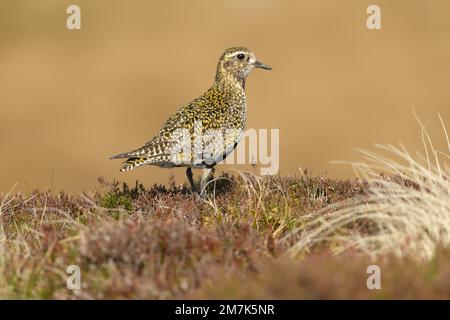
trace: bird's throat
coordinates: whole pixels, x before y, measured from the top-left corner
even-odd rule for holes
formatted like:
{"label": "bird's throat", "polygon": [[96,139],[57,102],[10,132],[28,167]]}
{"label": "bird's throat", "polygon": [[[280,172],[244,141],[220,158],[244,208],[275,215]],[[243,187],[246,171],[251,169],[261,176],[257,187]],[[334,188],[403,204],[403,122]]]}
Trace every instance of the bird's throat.
{"label": "bird's throat", "polygon": [[244,76],[234,75],[236,74],[225,72],[217,72],[215,80],[215,84],[223,90],[227,92],[231,90],[232,91],[245,91],[245,87],[246,77]]}

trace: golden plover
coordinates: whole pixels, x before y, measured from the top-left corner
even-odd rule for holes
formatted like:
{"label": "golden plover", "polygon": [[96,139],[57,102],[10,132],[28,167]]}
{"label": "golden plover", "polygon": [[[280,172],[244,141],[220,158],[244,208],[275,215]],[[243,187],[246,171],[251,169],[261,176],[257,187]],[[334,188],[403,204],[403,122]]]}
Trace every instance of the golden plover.
{"label": "golden plover", "polygon": [[169,118],[157,134],[143,146],[132,151],[119,154],[109,159],[127,158],[119,171],[127,171],[143,165],[153,165],[166,168],[177,167],[187,167],[186,174],[193,192],[195,190],[192,168],[198,168],[203,169],[200,190],[202,195],[215,165],[223,159],[234,150],[242,136],[246,125],[247,115],[247,103],[245,91],[245,84],[246,78],[252,69],[257,68],[272,70],[269,66],[259,62],[251,51],[243,47],[232,47],[225,50],[218,63],[214,83],[205,93],[181,108]]}

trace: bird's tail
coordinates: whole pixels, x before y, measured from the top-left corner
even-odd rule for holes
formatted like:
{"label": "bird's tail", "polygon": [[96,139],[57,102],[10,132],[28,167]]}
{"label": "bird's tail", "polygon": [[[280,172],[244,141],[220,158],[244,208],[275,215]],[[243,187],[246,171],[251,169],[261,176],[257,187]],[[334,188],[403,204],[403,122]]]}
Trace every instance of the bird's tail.
{"label": "bird's tail", "polygon": [[146,163],[148,160],[148,158],[140,158],[136,157],[134,158],[130,158],[123,162],[120,169],[121,172],[125,172],[133,169],[142,165],[146,164]]}
{"label": "bird's tail", "polygon": [[119,154],[109,157],[110,160],[124,158],[130,158],[131,156],[130,152],[127,152]]}

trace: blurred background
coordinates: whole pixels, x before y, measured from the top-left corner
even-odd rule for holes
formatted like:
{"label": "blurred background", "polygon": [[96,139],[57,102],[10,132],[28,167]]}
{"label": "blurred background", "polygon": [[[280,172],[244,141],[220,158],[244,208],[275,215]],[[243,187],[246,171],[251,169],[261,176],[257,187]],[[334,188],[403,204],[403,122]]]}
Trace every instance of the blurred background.
{"label": "blurred background", "polygon": [[[355,0],[336,1],[332,0],[285,1],[273,0],[190,0],[130,1],[106,0],[1,0],[0,6],[0,191],[7,191],[17,182],[17,189],[27,192],[38,186],[76,192],[93,188],[99,175],[130,182],[138,179],[146,184],[167,182],[170,174],[174,173],[178,183],[185,182],[184,169],[168,170],[147,166],[127,173],[118,172],[120,161],[109,161],[108,156],[135,148],[146,142],[159,128],[171,113],[206,90],[212,83],[218,58],[226,47],[242,45],[252,49],[260,60],[272,66],[273,72],[254,70],[247,82],[249,128],[280,128],[280,173],[284,175],[298,173],[298,167],[307,168],[314,173],[343,178],[353,176],[351,167],[329,163],[334,160],[359,160],[360,156],[353,147],[370,148],[373,143],[402,143],[412,151],[422,149],[420,132],[412,110],[427,124],[435,146],[445,150],[446,142],[437,115],[439,111],[447,124],[450,118],[450,18],[450,2],[442,0],[430,2],[416,0],[376,1],[381,8],[382,30],[369,31],[366,27],[367,8],[373,1]],[[66,9],[71,3],[81,6],[81,30],[68,30]],[[246,166],[222,166],[218,170],[242,169]]]}

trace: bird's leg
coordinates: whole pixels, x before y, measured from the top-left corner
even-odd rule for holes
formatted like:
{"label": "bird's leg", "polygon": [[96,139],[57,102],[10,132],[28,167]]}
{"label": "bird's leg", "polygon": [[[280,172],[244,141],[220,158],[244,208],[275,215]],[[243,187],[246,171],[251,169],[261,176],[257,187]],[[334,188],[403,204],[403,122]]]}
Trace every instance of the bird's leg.
{"label": "bird's leg", "polygon": [[194,183],[192,170],[189,166],[186,171],[186,175],[190,184],[192,192],[196,192],[195,184]]}
{"label": "bird's leg", "polygon": [[214,172],[214,168],[205,168],[207,169],[203,169],[200,187],[200,196],[203,197],[206,195],[206,187],[209,181],[210,181],[210,177],[212,176]]}

